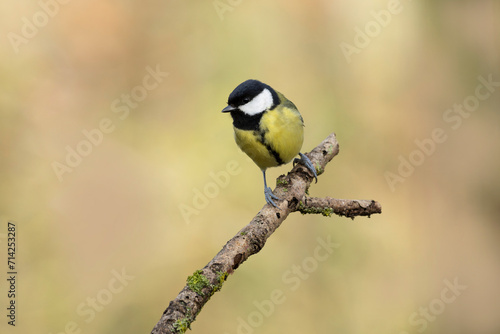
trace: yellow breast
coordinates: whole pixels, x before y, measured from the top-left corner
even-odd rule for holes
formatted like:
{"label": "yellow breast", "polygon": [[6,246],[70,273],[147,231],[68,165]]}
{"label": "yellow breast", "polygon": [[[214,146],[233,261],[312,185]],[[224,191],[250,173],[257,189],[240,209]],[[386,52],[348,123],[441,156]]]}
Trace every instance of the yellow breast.
{"label": "yellow breast", "polygon": [[291,102],[288,104],[281,105],[272,110],[266,111],[260,120],[260,130],[241,130],[234,127],[236,144],[256,163],[259,168],[264,169],[281,165],[290,162],[300,151],[303,141],[303,121],[297,109]]}

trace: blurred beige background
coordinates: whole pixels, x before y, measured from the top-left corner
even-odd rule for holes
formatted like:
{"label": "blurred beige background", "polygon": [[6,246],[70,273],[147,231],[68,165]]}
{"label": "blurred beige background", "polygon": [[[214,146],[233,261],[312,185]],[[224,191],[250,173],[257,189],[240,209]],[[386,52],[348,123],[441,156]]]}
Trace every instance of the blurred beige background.
{"label": "blurred beige background", "polygon": [[[500,3],[496,1],[201,1],[43,1],[1,4],[0,155],[0,225],[2,333],[149,333],[170,301],[183,287],[187,276],[205,265],[238,230],[247,224],[264,203],[260,170],[234,144],[230,116],[220,113],[232,89],[246,78],[262,79],[296,103],[306,122],[305,153],[332,132],[337,133],[341,151],[310,191],[310,195],[379,200],[383,206],[383,215],[354,219],[292,215],[271,238],[264,249],[237,270],[203,310],[192,326],[193,333],[499,333],[500,287],[500,157]],[[8,220],[17,223],[18,310],[16,327],[6,326],[6,236]],[[313,258],[320,238],[339,245],[326,259]],[[270,183],[291,166],[268,170]],[[211,174],[223,175],[230,168],[229,179],[216,185]],[[274,291],[283,294],[280,303],[266,304]]]}

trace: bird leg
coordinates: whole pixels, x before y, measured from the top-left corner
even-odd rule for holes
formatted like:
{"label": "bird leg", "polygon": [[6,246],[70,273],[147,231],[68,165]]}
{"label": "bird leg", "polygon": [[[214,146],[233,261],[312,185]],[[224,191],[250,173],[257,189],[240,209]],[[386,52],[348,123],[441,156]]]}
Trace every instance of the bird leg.
{"label": "bird leg", "polygon": [[264,179],[264,187],[265,199],[267,203],[275,207],[277,207],[277,206],[273,200],[273,199],[280,200],[282,200],[273,194],[271,188],[267,186],[265,170],[262,170]]}

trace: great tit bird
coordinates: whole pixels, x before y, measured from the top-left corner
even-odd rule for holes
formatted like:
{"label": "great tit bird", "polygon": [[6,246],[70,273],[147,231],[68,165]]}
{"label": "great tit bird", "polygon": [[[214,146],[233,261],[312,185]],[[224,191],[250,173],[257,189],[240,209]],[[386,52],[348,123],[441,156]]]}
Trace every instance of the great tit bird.
{"label": "great tit bird", "polygon": [[306,166],[312,173],[317,181],[316,171],[309,158],[300,152],[303,142],[303,131],[304,123],[301,115],[295,105],[283,95],[268,85],[256,80],[247,80],[236,87],[228,97],[228,106],[221,111],[232,115],[235,140],[240,149],[250,157],[263,172],[265,200],[269,204],[276,207],[274,200],[280,200],[267,185],[266,178],[266,169],[270,167],[276,167],[290,162],[295,156],[299,155],[300,159],[293,160]]}

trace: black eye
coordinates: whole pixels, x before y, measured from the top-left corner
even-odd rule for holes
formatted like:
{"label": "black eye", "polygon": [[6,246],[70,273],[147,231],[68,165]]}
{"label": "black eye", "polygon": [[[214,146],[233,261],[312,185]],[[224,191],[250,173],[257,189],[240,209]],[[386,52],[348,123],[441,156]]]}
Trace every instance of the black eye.
{"label": "black eye", "polygon": [[247,97],[243,98],[243,103],[245,103],[245,104],[251,101],[251,99]]}

